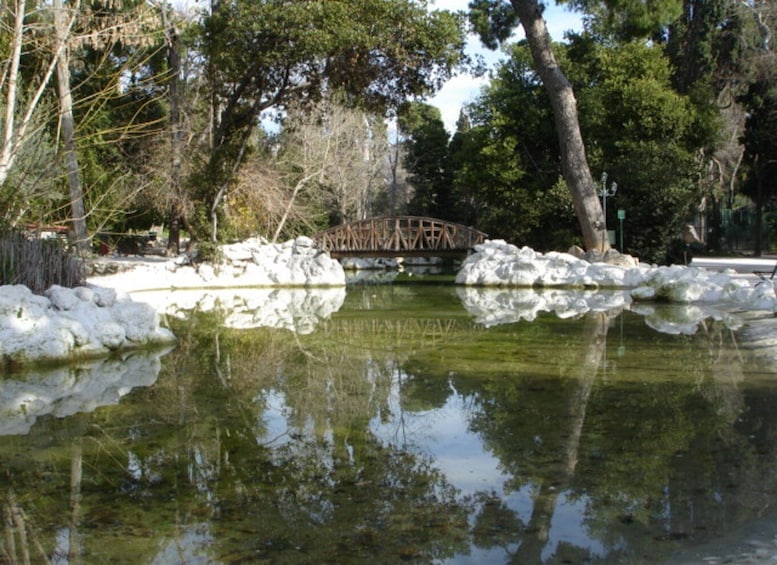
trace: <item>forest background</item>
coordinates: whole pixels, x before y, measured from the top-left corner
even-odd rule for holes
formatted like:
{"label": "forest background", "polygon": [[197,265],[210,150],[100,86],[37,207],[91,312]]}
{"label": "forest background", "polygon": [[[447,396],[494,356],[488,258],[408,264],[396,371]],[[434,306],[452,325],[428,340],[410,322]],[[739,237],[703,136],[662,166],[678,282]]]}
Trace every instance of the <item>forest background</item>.
{"label": "forest background", "polygon": [[[581,241],[579,220],[564,172],[552,105],[527,41],[514,41],[519,1],[473,0],[466,11],[450,12],[413,0],[216,0],[193,11],[150,0],[44,1],[18,0],[0,3],[0,230],[26,230],[62,225],[82,252],[133,231],[164,224],[170,252],[178,252],[182,233],[205,251],[218,242],[259,234],[274,241],[369,217],[400,214],[431,216],[475,226],[495,237],[540,250],[565,249]],[[759,254],[773,245],[777,183],[777,71],[772,40],[777,4],[774,0],[576,0],[567,6],[580,14],[584,27],[552,45],[553,53],[573,89],[586,156],[598,192],[607,190],[606,223],[611,230],[627,218],[621,250],[652,262],[676,261],[690,240],[681,237],[685,225],[694,225],[709,251],[747,248]],[[487,47],[502,50],[502,62],[487,76],[481,93],[462,110],[454,132],[447,132],[440,111],[427,100],[456,73],[485,74],[483,63],[466,52],[467,35],[475,32]]]}

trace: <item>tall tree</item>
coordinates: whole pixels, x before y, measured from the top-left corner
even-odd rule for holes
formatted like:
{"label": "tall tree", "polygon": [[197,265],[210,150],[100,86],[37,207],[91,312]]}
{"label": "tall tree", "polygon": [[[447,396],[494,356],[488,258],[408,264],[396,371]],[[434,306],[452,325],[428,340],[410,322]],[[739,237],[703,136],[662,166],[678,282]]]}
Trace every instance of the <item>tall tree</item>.
{"label": "tall tree", "polygon": [[[307,199],[316,202],[331,224],[336,224],[365,219],[371,212],[378,193],[384,189],[383,168],[388,149],[385,127],[381,119],[362,110],[345,106],[342,96],[332,95],[316,104],[315,108],[293,107],[289,112],[286,125],[280,136],[277,163],[283,167],[294,181],[293,201],[300,189],[311,187]],[[276,238],[282,227],[282,222],[275,234]]]}
{"label": "tall tree", "polygon": [[681,15],[668,27],[667,53],[675,68],[673,80],[678,90],[683,93],[690,92],[695,86],[702,85],[712,86],[712,82],[723,78],[717,75],[719,50],[718,43],[724,33],[722,23],[726,21],[726,15],[733,6],[732,0],[684,0]]}
{"label": "tall tree", "polygon": [[[57,61],[56,69],[57,79],[57,91],[60,109],[60,122],[63,140],[63,151],[67,175],[70,198],[72,229],[72,239],[79,253],[83,255],[88,251],[89,245],[86,224],[86,216],[81,178],[76,151],[75,126],[73,111],[73,101],[70,82],[70,51],[68,47],[61,51]],[[71,18],[60,0],[53,0],[55,34],[58,43],[66,45],[69,31],[68,20]],[[75,7],[76,14],[78,9],[78,3]]]}
{"label": "tall tree", "polygon": [[479,185],[476,181],[471,183],[466,180],[461,173],[473,151],[473,146],[471,142],[472,132],[472,123],[467,109],[461,108],[456,124],[456,130],[448,145],[449,163],[451,174],[452,189],[458,212],[458,216],[455,220],[466,225],[479,225],[479,218],[482,211],[478,194]]}
{"label": "tall tree", "polygon": [[[0,149],[0,185],[4,184],[26,144],[31,142],[30,128],[35,124],[35,115],[41,111],[43,95],[54,73],[60,56],[66,48],[65,40],[76,19],[72,17],[62,24],[62,33],[57,35],[49,53],[41,63],[39,70],[29,85],[24,85],[20,76],[22,55],[26,36],[29,35],[29,22],[26,21],[28,8],[25,0],[17,0],[12,4],[3,4],[3,18],[12,20],[9,33],[3,32],[8,41],[8,57],[5,62],[0,80],[3,97],[4,114],[2,128],[2,145]],[[13,10],[6,11],[12,5]]]}
{"label": "tall tree", "polygon": [[[541,78],[551,103],[559,143],[563,175],[571,194],[586,250],[609,250],[609,245],[604,218],[595,183],[591,173],[579,124],[576,99],[572,86],[559,65],[554,54],[551,38],[542,15],[542,5],[536,0],[511,0],[511,5],[524,30],[532,55],[537,73]],[[504,39],[510,35],[504,29],[498,29],[501,23],[513,23],[506,15],[506,4],[501,0],[473,0],[470,4],[473,21],[487,43],[493,44],[496,39]],[[494,22],[490,15],[499,15],[499,21]]]}
{"label": "tall tree", "polygon": [[[117,183],[114,175],[105,175],[102,181],[107,190],[93,190],[91,203],[87,201],[85,186],[105,171],[94,172],[108,159],[95,158],[87,152],[83,167],[83,141],[90,135],[92,148],[118,145],[133,137],[133,128],[145,108],[142,103],[126,104],[132,96],[124,97],[139,61],[147,57],[145,50],[153,41],[145,3],[112,2],[107,5],[98,3],[56,2],[33,11],[21,0],[14,5],[12,30],[7,36],[11,41],[7,71],[1,78],[5,107],[3,146],[0,152],[0,186],[6,183],[26,150],[51,138],[59,145],[58,158],[50,158],[48,168],[62,167],[66,173],[63,182],[51,175],[41,180],[49,186],[31,212],[29,194],[14,177],[14,187],[2,186],[4,198],[28,202],[19,213],[39,213],[38,221],[60,221],[70,225],[76,246],[83,252],[88,244],[86,220],[97,209],[107,209],[111,198],[108,193]],[[106,107],[122,108],[109,119]],[[124,123],[118,119],[123,110],[127,119]],[[67,185],[67,196],[59,193]],[[120,97],[125,105],[114,103]]]}
{"label": "tall tree", "polygon": [[183,95],[181,52],[182,46],[179,25],[175,15],[165,1],[159,4],[159,10],[163,28],[168,72],[168,92],[171,154],[169,179],[170,185],[168,189],[172,196],[168,214],[168,251],[174,254],[179,253],[180,239],[181,202],[177,196],[182,192],[181,184],[182,180],[181,170],[184,145],[182,117]]}
{"label": "tall tree", "polygon": [[463,59],[464,38],[463,23],[460,17],[445,11],[428,11],[425,2],[402,0],[387,2],[383,0],[298,0],[290,2],[279,0],[235,0],[216,4],[204,24],[203,49],[213,73],[214,121],[208,159],[200,176],[204,181],[201,196],[209,214],[211,238],[216,239],[219,210],[233,177],[250,147],[249,142],[262,112],[271,108],[281,108],[293,99],[314,100],[327,90],[342,88],[356,101],[382,112],[396,107],[410,97],[426,94],[440,85]]}
{"label": "tall tree", "polygon": [[414,102],[405,106],[399,116],[398,125],[405,141],[406,150],[405,157],[405,167],[410,173],[408,180],[413,185],[414,193],[408,207],[408,212],[416,215],[431,216],[449,220],[457,220],[454,208],[451,172],[448,160],[449,135],[445,129],[439,109],[431,105],[419,102]]}
{"label": "tall tree", "polygon": [[739,181],[743,150],[740,140],[745,124],[743,106],[735,100],[748,85],[738,67],[743,53],[744,37],[737,29],[740,9],[738,0],[684,0],[681,15],[669,25],[666,52],[674,68],[672,82],[680,93],[689,95],[699,102],[707,101],[711,111],[720,114],[720,142],[699,152],[698,158],[703,171],[699,178],[699,209],[707,212],[700,217],[703,236],[708,249],[719,250],[725,234],[722,210],[732,208]]}
{"label": "tall tree", "polygon": [[481,95],[469,108],[471,127],[468,132],[459,131],[451,143],[456,193],[468,203],[467,209],[476,216],[476,225],[494,237],[504,238],[543,250],[563,248],[579,241],[579,228],[568,188],[564,185],[559,164],[558,140],[546,91],[532,66],[532,58],[524,43],[513,47],[509,59],[497,68],[489,85],[483,89]]}
{"label": "tall tree", "polygon": [[655,42],[663,43],[666,39],[668,25],[676,20],[681,14],[684,0],[572,0],[570,4],[586,13],[587,27],[588,31],[602,38],[607,38],[616,42],[626,42],[636,39],[640,40],[645,39]]}
{"label": "tall tree", "polygon": [[[678,94],[671,86],[671,68],[660,47],[639,42],[602,45],[589,35],[571,37],[569,43],[556,49],[569,77],[574,80],[590,164],[598,176],[606,172],[620,187],[610,200],[608,226],[617,227],[615,213],[619,207],[628,210],[629,237],[623,250],[649,261],[664,261],[671,236],[677,237],[698,194],[693,186],[699,174],[696,156],[715,136],[714,120],[691,97]],[[568,243],[575,231],[571,197],[560,186],[559,148],[551,117],[552,112],[546,91],[531,68],[532,59],[524,42],[513,47],[510,59],[497,68],[494,78],[470,110],[473,126],[467,140],[469,150],[459,153],[456,183],[461,186],[476,186],[484,208],[479,226],[494,236],[503,237],[542,249],[556,249]]]}
{"label": "tall tree", "polygon": [[763,233],[763,222],[764,212],[768,204],[777,200],[777,88],[772,84],[755,83],[748,94],[750,110],[746,122],[746,128],[742,139],[745,159],[748,165],[748,173],[742,188],[744,193],[751,198],[755,206],[754,239],[754,254],[759,257],[764,250]]}
{"label": "tall tree", "polygon": [[777,57],[773,43],[774,30],[777,24],[777,8],[772,1],[742,5],[743,17],[754,31],[748,51],[748,58],[740,63],[749,70],[749,88],[739,99],[748,112],[742,141],[744,146],[744,161],[748,168],[744,189],[755,205],[754,253],[759,256],[763,250],[763,217],[767,204],[774,201],[777,195],[777,137],[775,133],[777,125]]}

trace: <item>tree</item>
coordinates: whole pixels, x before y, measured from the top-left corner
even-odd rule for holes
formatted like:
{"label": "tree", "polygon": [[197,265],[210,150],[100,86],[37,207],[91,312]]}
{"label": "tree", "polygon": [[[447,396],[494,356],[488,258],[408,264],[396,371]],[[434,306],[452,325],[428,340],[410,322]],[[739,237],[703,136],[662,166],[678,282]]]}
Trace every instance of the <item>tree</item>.
{"label": "tree", "polygon": [[331,149],[323,182],[323,202],[331,223],[343,223],[365,219],[374,213],[379,194],[385,190],[384,173],[388,149],[386,127],[381,117],[356,108],[349,108],[335,99],[324,101],[324,113],[318,126],[319,134]]}
{"label": "tree", "polygon": [[[60,108],[60,121],[63,139],[63,150],[69,189],[72,218],[72,239],[80,255],[85,254],[88,250],[89,245],[86,226],[86,215],[83,196],[83,190],[76,151],[75,130],[73,111],[73,102],[70,81],[70,55],[69,48],[65,47],[58,56],[56,65],[57,83],[57,90]],[[67,12],[62,4],[61,0],[53,0],[55,35],[59,44],[67,45],[69,30]]]}
{"label": "tree", "polygon": [[752,199],[755,205],[755,215],[754,252],[757,256],[762,253],[763,245],[762,241],[764,213],[766,206],[777,197],[777,157],[777,136],[774,131],[777,126],[777,60],[772,43],[773,32],[777,18],[777,12],[772,3],[753,4],[742,6],[743,15],[752,30],[751,41],[748,46],[748,57],[739,63],[748,71],[749,83],[747,90],[738,99],[748,111],[742,141],[744,148],[744,160],[748,170],[743,190]]}
{"label": "tree", "polygon": [[533,69],[531,56],[525,45],[517,45],[510,51],[510,58],[497,68],[489,85],[484,88],[481,95],[468,109],[470,127],[458,132],[451,144],[456,193],[467,203],[466,208],[476,217],[472,222],[495,238],[502,238],[543,250],[565,248],[579,240],[579,229],[569,191],[564,185],[559,164],[558,138],[553,125],[552,113],[545,89]]}
{"label": "tree", "polygon": [[164,117],[167,111],[164,105],[165,72],[163,66],[162,20],[150,4],[136,0],[126,0],[122,2],[94,3],[82,7],[78,23],[69,42],[73,109],[79,169],[88,224],[94,232],[105,228],[123,231],[131,225],[141,202],[154,181],[146,173],[146,167],[158,137],[164,133]]}
{"label": "tree", "polygon": [[[693,97],[678,94],[671,85],[671,68],[660,47],[637,42],[603,45],[587,34],[570,37],[569,43],[556,51],[576,89],[582,130],[586,132],[588,158],[597,176],[607,173],[620,187],[608,207],[607,225],[616,227],[616,209],[627,209],[629,230],[624,251],[650,261],[664,262],[671,236],[678,236],[698,195],[695,184],[700,172],[697,154],[715,139],[715,122],[704,104],[698,105]],[[491,83],[471,107],[472,129],[466,140],[468,150],[459,152],[456,185],[477,186],[483,212],[478,225],[488,233],[542,249],[557,249],[568,244],[574,232],[574,214],[570,197],[560,181],[559,148],[551,117],[552,111],[545,89],[531,67],[533,61],[526,45],[520,43],[513,48],[510,59],[497,69]]]}
{"label": "tree", "polygon": [[[118,165],[119,146],[122,152],[149,130],[148,122],[138,125],[139,120],[148,116],[154,94],[147,91],[143,101],[135,95],[139,90],[134,88],[137,69],[148,61],[148,50],[154,41],[147,4],[139,2],[82,5],[79,1],[65,5],[59,2],[31,12],[23,0],[15,5],[7,72],[2,79],[5,107],[3,146],[0,152],[0,184],[5,184],[14,175],[12,186],[3,186],[3,191],[11,202],[22,202],[11,225],[27,216],[27,221],[60,222],[70,225],[74,243],[82,254],[88,247],[87,220],[98,226],[138,191],[131,187],[126,195],[119,192],[137,183],[124,184],[119,180],[128,173]],[[46,168],[52,172],[35,180],[46,187],[34,193],[18,181],[19,176],[28,175],[30,156],[41,141],[52,148]],[[59,167],[66,171],[64,181],[53,172]],[[55,89],[49,88],[56,74]]]}
{"label": "tree", "polygon": [[282,129],[279,134],[257,143],[257,151],[245,162],[230,198],[229,219],[234,228],[255,233],[262,229],[268,230],[274,242],[282,235],[288,237],[310,232],[334,224],[364,219],[375,213],[387,196],[386,168],[390,157],[385,125],[380,117],[369,114],[362,109],[346,107],[341,96],[333,95],[320,101],[313,107],[293,105],[288,108]]}
{"label": "tree", "polygon": [[[614,200],[620,208],[628,210],[630,238],[628,251],[646,260],[660,262],[665,261],[673,239],[678,239],[683,225],[691,215],[693,206],[701,199],[698,180],[701,175],[700,155],[707,153],[717,140],[717,112],[711,112],[706,100],[676,92],[672,84],[672,69],[660,46],[636,42],[605,46],[581,38],[572,40],[569,49],[570,61],[574,61],[576,80],[590,87],[579,89],[584,128],[587,132],[594,166],[618,182],[619,188]],[[610,225],[614,225],[615,216],[609,216]]]}
{"label": "tree", "polygon": [[[26,89],[21,90],[20,77],[23,46],[28,27],[25,21],[27,8],[26,0],[17,0],[13,6],[13,11],[2,15],[13,19],[10,29],[8,56],[0,80],[0,87],[3,93],[4,117],[2,127],[3,136],[0,151],[0,185],[4,184],[25,147],[33,138],[29,130],[35,123],[36,113],[41,110],[41,100],[54,72],[60,56],[66,47],[66,38],[75,21],[75,16],[61,23],[60,32],[55,37],[55,41],[51,48],[49,57],[43,59],[39,71]],[[2,7],[7,10],[7,4]]]}
{"label": "tree", "polygon": [[471,141],[472,125],[468,111],[462,107],[456,125],[456,130],[450,141],[448,148],[452,187],[458,210],[458,216],[457,221],[463,224],[481,226],[480,217],[483,211],[482,202],[478,196],[479,188],[479,183],[476,178],[472,183],[468,182],[461,173],[471,155],[476,150]]}
{"label": "tree", "polygon": [[407,181],[408,171],[404,168],[406,147],[398,134],[394,139],[389,141],[389,150],[387,156],[387,189],[377,204],[378,209],[384,211],[386,215],[392,216],[404,214],[411,197],[412,188]]}
{"label": "tree", "polygon": [[[342,97],[334,95],[320,101],[313,110],[297,107],[291,110],[280,139],[281,146],[276,163],[292,181],[294,189],[288,203],[292,205],[301,189],[307,189],[307,200],[326,216],[326,225],[362,220],[369,216],[378,193],[385,188],[382,175],[388,148],[384,123],[362,110],[345,106]],[[278,237],[285,220],[276,229],[274,239]]]}
{"label": "tree", "polygon": [[777,87],[773,79],[754,83],[750,88],[745,99],[749,111],[742,140],[745,160],[748,166],[748,171],[742,191],[753,200],[755,207],[754,245],[754,255],[761,256],[765,244],[762,239],[764,211],[770,202],[774,202],[777,196]]}
{"label": "tree", "polygon": [[732,0],[684,0],[681,13],[668,28],[668,38],[666,44],[667,55],[675,66],[673,81],[678,90],[686,94],[699,85],[711,86],[721,78],[719,71],[719,40],[725,33],[721,24],[727,20],[726,16],[732,6]]}
{"label": "tree", "polygon": [[410,174],[408,179],[415,192],[408,206],[408,212],[415,215],[430,216],[453,221],[458,220],[454,207],[451,174],[448,157],[449,134],[445,129],[439,109],[426,103],[414,102],[406,105],[400,113],[398,121],[399,130],[403,137],[406,150],[405,155],[405,167]]}
{"label": "tree", "polygon": [[[541,5],[535,0],[512,0],[511,4],[524,30],[532,55],[536,70],[542,81],[551,103],[559,144],[563,175],[571,194],[586,249],[605,251],[609,246],[604,219],[595,184],[588,163],[578,118],[575,96],[571,85],[555,58],[550,36],[543,18]],[[469,4],[480,32],[485,30],[483,26],[484,17],[493,14],[504,16],[506,7],[502,0],[475,0]],[[504,30],[493,24],[489,29],[494,32],[484,38],[493,44],[495,38],[502,39],[510,35]],[[513,23],[509,18],[504,23]]]}
{"label": "tree", "polygon": [[176,196],[182,193],[182,177],[181,173],[184,147],[182,109],[184,103],[183,96],[182,66],[181,55],[182,45],[179,24],[166,3],[162,2],[159,6],[159,11],[163,26],[168,72],[168,91],[171,157],[170,162],[169,191],[173,196],[169,205],[168,220],[169,235],[167,247],[169,252],[178,254],[180,245],[180,221],[182,212],[180,199]]}
{"label": "tree", "polygon": [[282,107],[294,100],[316,100],[327,90],[343,89],[354,101],[382,113],[396,107],[410,97],[428,93],[440,85],[463,60],[464,35],[462,18],[448,12],[427,10],[425,4],[409,0],[383,1],[330,0],[325,2],[308,0],[287,1],[273,0],[259,1],[235,0],[215,4],[203,27],[203,51],[212,70],[213,122],[208,157],[199,176],[204,180],[200,193],[210,221],[211,240],[217,237],[218,212],[235,174],[250,148],[249,143],[259,117],[265,110]]}
{"label": "tree", "polygon": [[683,8],[683,0],[573,0],[572,5],[586,13],[587,30],[597,36],[617,42],[626,42],[646,39],[654,42],[663,43],[666,39],[668,25],[676,21],[681,15]]}

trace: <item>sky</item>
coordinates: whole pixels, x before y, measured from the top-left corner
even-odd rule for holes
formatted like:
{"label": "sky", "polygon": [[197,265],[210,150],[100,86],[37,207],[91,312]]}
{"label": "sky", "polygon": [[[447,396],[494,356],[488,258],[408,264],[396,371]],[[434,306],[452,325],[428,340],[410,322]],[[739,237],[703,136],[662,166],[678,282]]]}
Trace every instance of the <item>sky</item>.
{"label": "sky", "polygon": [[[481,87],[487,83],[489,77],[485,76],[478,78],[463,74],[450,79],[438,93],[427,101],[440,109],[446,129],[451,134],[455,133],[456,125],[461,107],[465,104],[474,100],[478,94]],[[544,13],[547,27],[554,41],[562,41],[567,30],[582,31],[582,24],[580,15],[570,11],[565,7],[557,5],[551,0],[546,3],[546,9]],[[472,54],[482,54],[490,68],[505,56],[499,52],[492,52],[482,47],[479,40],[476,36],[470,36],[468,43],[468,52]],[[429,3],[435,8],[455,11],[460,10],[467,10],[469,0],[433,0]],[[516,40],[523,38],[523,31],[519,28],[515,36]]]}

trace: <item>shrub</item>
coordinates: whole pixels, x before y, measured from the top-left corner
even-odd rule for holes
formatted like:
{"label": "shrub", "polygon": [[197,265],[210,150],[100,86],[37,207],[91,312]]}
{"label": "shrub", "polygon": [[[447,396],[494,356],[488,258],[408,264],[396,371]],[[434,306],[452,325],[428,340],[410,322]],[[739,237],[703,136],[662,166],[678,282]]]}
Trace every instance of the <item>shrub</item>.
{"label": "shrub", "polygon": [[19,284],[27,286],[35,293],[41,294],[53,284],[71,288],[84,283],[84,267],[82,261],[68,251],[65,243],[58,239],[44,239],[30,238],[19,232],[0,233],[0,285]]}

